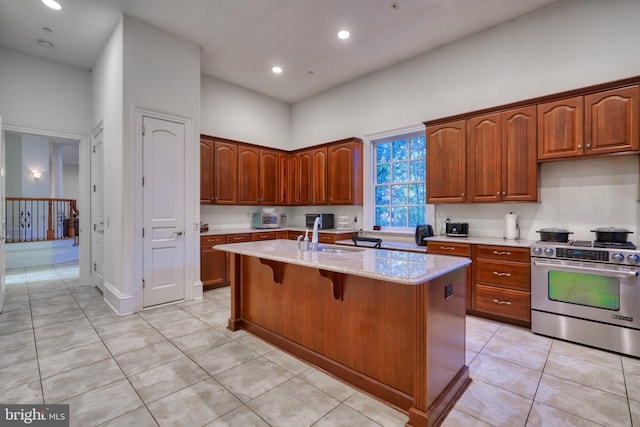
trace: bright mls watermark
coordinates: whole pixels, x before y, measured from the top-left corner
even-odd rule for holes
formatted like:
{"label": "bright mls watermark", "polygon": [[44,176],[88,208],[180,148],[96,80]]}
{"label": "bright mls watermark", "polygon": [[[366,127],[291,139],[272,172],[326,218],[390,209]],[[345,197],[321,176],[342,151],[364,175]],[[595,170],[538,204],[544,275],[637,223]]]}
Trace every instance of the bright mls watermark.
{"label": "bright mls watermark", "polygon": [[14,404],[8,405],[0,404],[0,427],[25,426],[52,427],[69,427],[69,405],[65,404],[43,405],[34,405]]}

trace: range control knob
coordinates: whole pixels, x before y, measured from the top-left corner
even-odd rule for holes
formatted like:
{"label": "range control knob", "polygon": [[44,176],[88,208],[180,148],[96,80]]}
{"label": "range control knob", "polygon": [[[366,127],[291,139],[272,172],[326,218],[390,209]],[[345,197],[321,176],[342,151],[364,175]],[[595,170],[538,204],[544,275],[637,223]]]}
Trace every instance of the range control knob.
{"label": "range control knob", "polygon": [[553,256],[554,252],[555,251],[551,248],[548,248],[544,249],[544,252],[546,256]]}
{"label": "range control knob", "polygon": [[536,247],[532,249],[532,253],[537,256],[540,256],[542,253],[542,249],[540,247]]}
{"label": "range control knob", "polygon": [[632,254],[627,256],[627,260],[630,264],[634,264],[636,265],[640,263],[640,256],[636,254]]}
{"label": "range control knob", "polygon": [[623,254],[619,253],[616,253],[612,255],[612,260],[616,262],[620,263],[624,262],[625,258]]}

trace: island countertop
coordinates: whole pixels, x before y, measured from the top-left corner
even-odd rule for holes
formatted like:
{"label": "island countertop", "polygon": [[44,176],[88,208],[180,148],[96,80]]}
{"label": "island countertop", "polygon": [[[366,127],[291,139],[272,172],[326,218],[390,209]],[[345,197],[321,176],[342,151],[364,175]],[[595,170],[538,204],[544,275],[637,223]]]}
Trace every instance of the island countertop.
{"label": "island countertop", "polygon": [[[434,279],[471,263],[470,259],[458,257],[363,248],[359,251],[346,251],[339,253],[305,251],[297,249],[297,242],[288,240],[269,240],[217,245],[215,249],[237,254],[315,268],[379,280],[409,285],[418,285]],[[345,250],[345,246],[329,245],[324,244],[319,247],[332,247]]]}

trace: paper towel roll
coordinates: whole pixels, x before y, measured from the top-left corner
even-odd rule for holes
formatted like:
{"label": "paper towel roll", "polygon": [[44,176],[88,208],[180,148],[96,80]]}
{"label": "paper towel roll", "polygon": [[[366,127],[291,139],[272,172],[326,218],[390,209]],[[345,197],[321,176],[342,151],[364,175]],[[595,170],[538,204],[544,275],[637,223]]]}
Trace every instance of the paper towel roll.
{"label": "paper towel roll", "polygon": [[519,230],[517,222],[517,214],[510,213],[505,215],[505,226],[504,233],[505,239],[514,240],[519,238]]}

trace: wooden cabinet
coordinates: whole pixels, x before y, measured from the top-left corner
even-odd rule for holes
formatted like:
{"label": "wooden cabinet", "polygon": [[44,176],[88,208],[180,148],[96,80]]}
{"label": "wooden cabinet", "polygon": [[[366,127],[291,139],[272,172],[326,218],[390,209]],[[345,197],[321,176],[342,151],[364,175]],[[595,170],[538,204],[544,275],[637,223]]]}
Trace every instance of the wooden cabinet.
{"label": "wooden cabinet", "polygon": [[237,205],[238,172],[237,165],[238,148],[237,144],[220,141],[214,141],[213,183],[213,203],[219,205]]}
{"label": "wooden cabinet", "polygon": [[276,234],[276,239],[287,239],[288,237],[288,231],[284,230],[280,231],[277,231]]}
{"label": "wooden cabinet", "polygon": [[528,248],[480,245],[473,245],[474,280],[472,309],[478,314],[526,326],[530,326],[530,257]]}
{"label": "wooden cabinet", "polygon": [[298,156],[294,154],[279,153],[278,159],[279,165],[279,193],[278,197],[280,205],[298,205],[300,202],[300,184],[299,163]]}
{"label": "wooden cabinet", "polygon": [[278,152],[274,150],[261,149],[256,147],[240,145],[238,148],[238,204],[245,205],[278,205],[278,179],[279,171]]}
{"label": "wooden cabinet", "polygon": [[276,231],[262,231],[260,232],[252,233],[252,241],[274,240],[276,239]]}
{"label": "wooden cabinet", "polygon": [[214,154],[213,141],[201,139],[200,142],[200,204],[211,204],[213,201],[213,176],[214,166],[213,162]]}
{"label": "wooden cabinet", "polygon": [[226,236],[226,243],[235,243],[252,241],[252,233],[239,233],[237,234],[230,234]]}
{"label": "wooden cabinet", "polygon": [[226,243],[225,235],[218,235],[216,236],[201,236],[200,255],[201,253],[201,280],[205,289],[215,288],[228,285],[229,279],[226,257],[226,253],[215,249],[215,245]]}
{"label": "wooden cabinet", "polygon": [[[466,243],[438,242],[440,241],[427,241],[427,254],[434,254],[464,257],[467,258],[471,258],[472,254],[471,245]],[[472,274],[473,264],[467,267],[466,276],[466,310],[469,311],[472,307]]]}
{"label": "wooden cabinet", "polygon": [[327,197],[329,205],[363,205],[363,165],[362,161],[363,147],[362,142],[358,140],[353,140],[348,142],[332,144],[327,148]]}
{"label": "wooden cabinet", "polygon": [[466,201],[466,124],[464,119],[452,122],[433,126],[427,126],[426,131],[427,157],[427,203],[453,203]]}
{"label": "wooden cabinet", "polygon": [[306,150],[298,153],[300,180],[300,205],[327,205],[327,148],[323,147],[310,150]]}
{"label": "wooden cabinet", "polygon": [[541,160],[577,156],[583,154],[584,134],[584,100],[582,96],[569,98],[545,103],[538,105],[538,159]]}
{"label": "wooden cabinet", "polygon": [[530,106],[503,112],[499,112],[476,117],[467,120],[467,201],[476,202],[521,201],[537,201],[538,171],[536,153],[536,106]]}
{"label": "wooden cabinet", "polygon": [[637,84],[633,86],[600,92],[585,96],[584,102],[585,106],[585,115],[584,154],[589,155],[604,154],[628,151],[635,151],[640,149],[640,138],[639,134],[640,120],[639,104],[640,100],[640,88]]}

